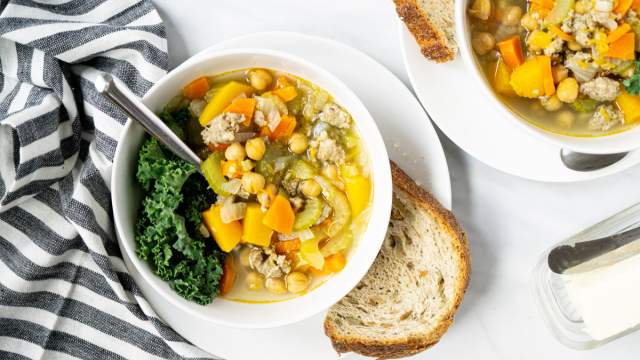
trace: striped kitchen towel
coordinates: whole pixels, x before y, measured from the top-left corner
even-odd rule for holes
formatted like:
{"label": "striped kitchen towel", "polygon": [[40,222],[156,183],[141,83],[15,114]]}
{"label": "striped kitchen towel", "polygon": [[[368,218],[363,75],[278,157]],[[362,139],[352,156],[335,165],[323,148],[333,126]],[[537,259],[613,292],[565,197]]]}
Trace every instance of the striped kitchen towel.
{"label": "striped kitchen towel", "polygon": [[0,359],[162,359],[209,358],[209,354],[191,345],[161,321],[147,303],[125,268],[113,230],[109,183],[114,152],[126,118],[95,91],[92,82],[98,72],[108,72],[129,86],[131,91],[141,97],[167,70],[167,48],[164,25],[149,0],[0,0]]}

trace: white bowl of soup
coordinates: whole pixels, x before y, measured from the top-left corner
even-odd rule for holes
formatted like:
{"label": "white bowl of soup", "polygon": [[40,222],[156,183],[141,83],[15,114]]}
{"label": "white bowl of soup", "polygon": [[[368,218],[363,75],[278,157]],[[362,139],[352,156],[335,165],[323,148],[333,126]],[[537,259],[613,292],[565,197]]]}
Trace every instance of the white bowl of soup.
{"label": "white bowl of soup", "polygon": [[128,121],[116,152],[112,180],[114,218],[120,246],[129,256],[144,280],[180,310],[215,323],[239,328],[268,328],[300,321],[326,309],[348,293],[365,274],[375,258],[384,238],[390,213],[392,187],[388,158],[382,138],[373,119],[357,96],[330,73],[304,60],[282,52],[252,49],[239,49],[204,55],[179,66],[158,82],[143,98],[143,102],[158,114],[203,160],[202,175],[160,146],[135,123]]}
{"label": "white bowl of soup", "polygon": [[461,54],[474,79],[479,82],[485,96],[509,118],[513,119],[530,133],[568,149],[588,153],[612,153],[632,150],[640,146],[640,84],[640,72],[636,73],[636,50],[638,41],[636,33],[640,34],[640,20],[630,1],[592,0],[464,0],[456,3],[455,14],[457,36]]}

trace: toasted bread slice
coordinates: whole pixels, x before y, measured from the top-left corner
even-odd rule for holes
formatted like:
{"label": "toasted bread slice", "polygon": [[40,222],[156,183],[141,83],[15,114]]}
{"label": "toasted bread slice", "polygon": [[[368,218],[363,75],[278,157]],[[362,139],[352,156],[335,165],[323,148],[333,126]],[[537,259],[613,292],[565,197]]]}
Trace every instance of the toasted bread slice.
{"label": "toasted bread slice", "polygon": [[368,356],[384,359],[404,357],[423,351],[437,343],[453,321],[453,317],[463,297],[468,283],[470,270],[469,255],[466,236],[451,213],[440,205],[428,192],[421,188],[392,161],[392,172],[394,189],[392,213],[386,238],[375,262],[362,280],[346,297],[330,308],[324,322],[325,332],[338,353],[355,352]]}
{"label": "toasted bread slice", "polygon": [[422,54],[427,58],[439,62],[446,62],[454,59],[457,53],[457,47],[455,39],[453,13],[454,0],[394,0],[396,7],[396,11],[416,40],[420,47]]}

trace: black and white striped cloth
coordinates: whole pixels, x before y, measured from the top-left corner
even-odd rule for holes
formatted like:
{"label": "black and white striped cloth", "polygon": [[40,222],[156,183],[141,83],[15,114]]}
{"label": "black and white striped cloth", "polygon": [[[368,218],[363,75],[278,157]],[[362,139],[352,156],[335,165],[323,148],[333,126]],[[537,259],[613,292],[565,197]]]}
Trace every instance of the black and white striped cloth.
{"label": "black and white striped cloth", "polygon": [[163,359],[206,358],[210,355],[188,343],[157,317],[128,273],[121,258],[113,228],[109,187],[112,162],[116,145],[127,118],[95,92],[92,81],[99,72],[107,72],[120,79],[141,97],[167,70],[167,46],[164,26],[153,5],[145,0],[0,0],[0,359]]}

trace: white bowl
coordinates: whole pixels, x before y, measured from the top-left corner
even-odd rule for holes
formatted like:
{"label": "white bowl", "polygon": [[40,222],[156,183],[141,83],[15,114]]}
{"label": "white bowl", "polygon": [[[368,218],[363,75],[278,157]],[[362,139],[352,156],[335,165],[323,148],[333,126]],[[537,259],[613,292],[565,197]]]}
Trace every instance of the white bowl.
{"label": "white bowl", "polygon": [[134,229],[141,202],[141,192],[135,178],[138,151],[145,136],[143,129],[131,120],[125,127],[115,155],[111,185],[115,227],[121,251],[126,252],[133,261],[133,265],[150,285],[176,307],[176,311],[183,311],[217,324],[242,328],[265,328],[285,325],[308,318],[328,308],[348,293],[366,273],[376,257],[386,234],[391,207],[392,186],[388,156],[381,136],[372,117],[357,96],[337,78],[321,68],[295,56],[281,52],[253,49],[237,49],[207,54],[193,61],[189,61],[176,68],[155,84],[145,96],[142,101],[154,111],[159,112],[190,80],[203,75],[213,75],[239,69],[261,67],[279,70],[304,78],[324,88],[334,97],[335,101],[349,111],[352,116],[369,154],[372,166],[373,198],[371,217],[365,233],[350,252],[346,267],[317,288],[304,295],[286,301],[260,304],[252,304],[217,298],[209,305],[202,306],[184,299],[174,292],[169,285],[154,274],[148,263],[138,258],[135,253]]}
{"label": "white bowl", "polygon": [[[597,137],[574,137],[554,133],[535,126],[512,111],[497,97],[483,71],[480,70],[480,66],[473,52],[471,41],[470,28],[466,12],[469,4],[472,0],[456,0],[455,5],[455,26],[456,38],[465,66],[476,82],[480,84],[483,96],[504,114],[507,118],[511,119],[526,131],[542,139],[553,143],[558,146],[583,153],[601,154],[625,152],[640,148],[640,127],[635,127],[620,133]],[[469,119],[469,121],[482,121],[482,119]]]}

